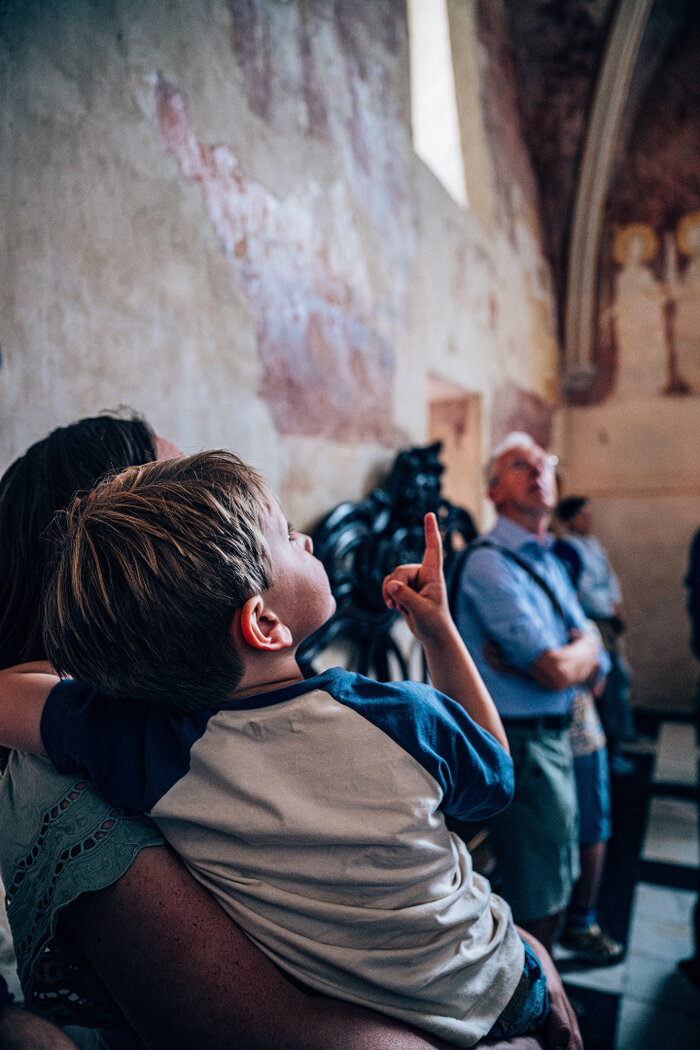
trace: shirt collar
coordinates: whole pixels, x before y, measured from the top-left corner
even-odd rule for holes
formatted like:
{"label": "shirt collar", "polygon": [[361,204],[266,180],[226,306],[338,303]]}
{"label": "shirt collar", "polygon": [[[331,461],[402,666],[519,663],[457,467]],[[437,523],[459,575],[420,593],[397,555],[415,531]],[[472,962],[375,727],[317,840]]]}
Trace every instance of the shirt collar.
{"label": "shirt collar", "polygon": [[549,550],[554,542],[554,536],[547,531],[541,539],[510,519],[500,516],[490,535],[501,544],[511,550],[516,551],[527,546],[536,548],[540,550]]}

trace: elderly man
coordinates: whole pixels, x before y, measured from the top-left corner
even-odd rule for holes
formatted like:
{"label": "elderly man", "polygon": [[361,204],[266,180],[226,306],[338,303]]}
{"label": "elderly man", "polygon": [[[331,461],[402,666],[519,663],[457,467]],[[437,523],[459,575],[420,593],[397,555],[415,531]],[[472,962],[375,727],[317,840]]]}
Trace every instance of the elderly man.
{"label": "elderly man", "polygon": [[526,433],[511,433],[494,452],[489,469],[488,492],[499,518],[490,535],[475,544],[463,567],[456,607],[456,622],[497,705],[505,727],[515,765],[516,787],[512,806],[489,824],[502,882],[499,888],[511,905],[516,920],[551,949],[578,874],[577,803],[569,731],[574,686],[591,683],[608,670],[607,655],[591,632],[565,569],[551,550],[552,538],[546,529],[556,502],[555,457],[549,455]]}

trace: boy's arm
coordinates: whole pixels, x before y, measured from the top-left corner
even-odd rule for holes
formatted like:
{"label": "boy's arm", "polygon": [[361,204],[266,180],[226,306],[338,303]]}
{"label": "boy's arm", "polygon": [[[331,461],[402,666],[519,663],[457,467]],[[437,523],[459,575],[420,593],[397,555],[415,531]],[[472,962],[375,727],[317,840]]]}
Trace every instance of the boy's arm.
{"label": "boy's arm", "polygon": [[45,754],[40,732],[41,715],[49,694],[59,680],[49,662],[32,662],[0,670],[0,745],[36,754]]}
{"label": "boy's arm", "polygon": [[491,733],[509,753],[507,738],[495,705],[455,625],[449,610],[446,587],[442,570],[442,544],[436,517],[432,512],[425,517],[425,551],[422,563],[398,566],[383,582],[383,596],[388,607],[400,611],[413,634],[423,645],[432,685],[438,690],[459,703],[476,723]]}
{"label": "boy's arm", "polygon": [[78,1046],[59,1028],[49,1021],[36,1015],[21,1007],[11,1004],[4,1009],[0,1018],[0,1046],[5,1050],[79,1050]]}

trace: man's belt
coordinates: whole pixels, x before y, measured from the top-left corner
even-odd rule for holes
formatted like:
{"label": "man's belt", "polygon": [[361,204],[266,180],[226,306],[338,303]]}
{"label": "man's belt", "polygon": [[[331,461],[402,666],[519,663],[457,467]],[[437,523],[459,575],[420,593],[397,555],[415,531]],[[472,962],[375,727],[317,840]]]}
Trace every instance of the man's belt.
{"label": "man's belt", "polygon": [[570,713],[561,715],[553,715],[525,718],[510,718],[502,717],[502,722],[505,728],[509,727],[535,731],[542,730],[561,731],[570,728],[572,721],[572,715]]}

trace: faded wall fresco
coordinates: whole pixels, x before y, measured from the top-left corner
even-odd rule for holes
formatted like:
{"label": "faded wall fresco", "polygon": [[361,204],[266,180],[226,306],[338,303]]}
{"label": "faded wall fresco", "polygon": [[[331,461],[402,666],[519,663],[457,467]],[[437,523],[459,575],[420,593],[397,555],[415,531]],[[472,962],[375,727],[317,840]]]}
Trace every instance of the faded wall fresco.
{"label": "faded wall fresco", "polygon": [[[394,368],[393,326],[397,320],[388,302],[382,317],[369,285],[363,252],[330,256],[315,213],[322,200],[313,184],[282,201],[249,175],[226,145],[201,145],[192,127],[183,95],[161,77],[155,87],[156,112],[164,148],[176,158],[183,176],[201,185],[206,211],[238,282],[253,307],[262,372],[258,392],[270,405],[279,432],[316,435],[344,441],[365,440],[391,444],[394,435],[390,412],[391,381]],[[400,207],[387,207],[384,231],[390,237],[407,242],[399,226]],[[347,212],[338,216],[337,236],[341,241],[352,237],[351,218]],[[398,268],[393,306],[401,309],[400,272]]]}
{"label": "faded wall fresco", "polygon": [[639,107],[627,147],[617,160],[606,211],[606,231],[600,266],[600,295],[598,341],[594,353],[599,375],[581,400],[593,404],[611,395],[617,398],[690,395],[700,392],[697,381],[697,361],[700,350],[700,303],[697,278],[698,218],[700,202],[700,11],[696,8],[656,69]]}
{"label": "faded wall fresco", "polygon": [[[673,267],[670,289],[670,300],[672,304],[670,327],[671,331],[670,343],[673,353],[672,361],[673,365],[672,381],[680,384],[684,390],[700,396],[700,210],[688,214],[678,223],[676,234],[678,249],[683,266],[679,274],[677,265]],[[675,249],[672,249],[672,257],[675,263]]]}
{"label": "faded wall fresco", "polygon": [[[42,0],[10,0],[0,6],[0,179],[6,208],[0,238],[5,264],[0,291],[3,417],[0,438],[1,466],[52,427],[105,408],[129,404],[188,452],[207,445],[231,447],[258,466],[280,492],[290,517],[304,527],[342,500],[362,498],[401,447],[427,440],[430,375],[444,378],[483,404],[481,450],[489,450],[492,411],[505,384],[552,406],[557,393],[557,346],[550,276],[542,248],[536,194],[519,128],[514,86],[480,89],[477,71],[462,103],[477,127],[486,123],[484,178],[500,170],[493,215],[485,219],[457,206],[411,149],[408,32],[404,4],[389,0],[269,2],[265,0],[169,0],[48,3]],[[500,0],[496,48],[463,27],[454,49],[492,72],[508,45]]]}
{"label": "faded wall fresco", "polygon": [[651,397],[655,395],[679,395],[700,394],[700,218],[700,210],[680,219],[674,234],[667,232],[661,242],[649,223],[636,223],[618,229],[613,246],[613,257],[619,268],[615,275],[612,303],[612,328],[616,352],[616,374],[612,395],[625,400]]}
{"label": "faded wall fresco", "polygon": [[[175,156],[184,177],[201,184],[206,211],[238,282],[254,311],[259,353],[263,368],[258,392],[270,405],[279,433],[315,435],[344,441],[363,440],[392,444],[391,393],[397,324],[403,323],[406,275],[413,252],[412,216],[407,206],[406,168],[409,147],[387,68],[364,53],[364,33],[371,34],[394,56],[403,30],[402,11],[388,2],[357,4],[351,17],[347,5],[311,2],[300,5],[293,41],[288,40],[272,6],[229,0],[232,51],[250,109],[274,131],[292,96],[301,108],[304,131],[333,149],[339,168],[335,192],[328,196],[313,178],[282,200],[254,178],[225,143],[203,144],[191,125],[184,93],[161,77],[156,86],[156,108],[164,148]],[[383,241],[393,269],[377,288],[367,250],[357,237],[358,209],[376,237]],[[349,188],[353,204],[342,198]]]}
{"label": "faded wall fresco", "polygon": [[[242,188],[238,210],[231,200],[232,184],[227,185],[228,209],[217,213],[220,237],[225,241],[234,231],[220,228],[230,222],[245,228],[245,243],[238,239],[237,276],[254,305],[263,373],[260,392],[271,405],[280,432],[321,435],[343,441],[364,440],[391,444],[397,440],[391,418],[391,391],[397,329],[405,320],[405,284],[415,244],[406,181],[410,146],[391,75],[379,55],[395,56],[405,44],[405,12],[391,0],[351,5],[311,0],[299,4],[293,46],[276,28],[270,5],[229,0],[232,48],[251,110],[273,127],[290,94],[302,101],[306,134],[327,144],[336,153],[342,185],[327,203],[312,179],[301,196],[279,203],[251,185]],[[390,272],[383,273],[379,289],[373,282],[377,268],[368,255],[372,243],[360,243],[357,218],[342,197],[347,190],[375,236],[382,243]],[[320,222],[319,212],[331,203],[332,226]],[[377,56],[367,50],[369,40],[378,42]],[[259,197],[259,207],[250,210],[251,195]],[[204,194],[212,196],[205,179]]]}
{"label": "faded wall fresco", "polygon": [[632,86],[626,123],[629,133],[621,135],[607,205],[600,267],[598,340],[594,355],[597,374],[588,389],[572,395],[566,417],[567,453],[565,479],[568,492],[581,491],[593,496],[599,533],[619,572],[631,621],[626,644],[634,673],[633,701],[642,707],[692,710],[698,668],[691,655],[683,582],[689,542],[700,520],[700,465],[697,454],[697,436],[700,431],[700,293],[698,255],[700,242],[700,8],[688,4],[688,18],[681,32],[654,53],[654,33],[649,32]]}

